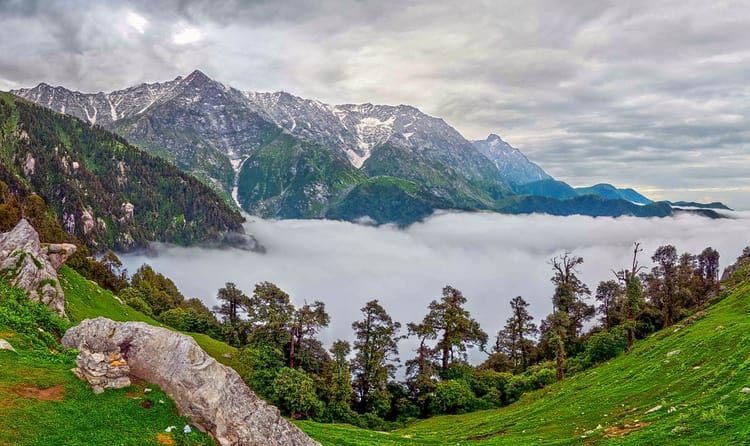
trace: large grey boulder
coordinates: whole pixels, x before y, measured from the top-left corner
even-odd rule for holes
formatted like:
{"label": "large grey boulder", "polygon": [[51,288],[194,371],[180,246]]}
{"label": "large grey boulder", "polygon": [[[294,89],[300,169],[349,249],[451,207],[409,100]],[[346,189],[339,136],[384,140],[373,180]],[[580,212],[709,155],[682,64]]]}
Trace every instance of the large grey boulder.
{"label": "large grey boulder", "polygon": [[64,316],[64,294],[57,277],[57,271],[65,260],[76,251],[75,245],[65,243],[55,244],[41,244],[38,234],[26,220],[22,219],[10,232],[0,234],[0,275],[8,279],[11,284],[26,291],[31,299],[45,304],[60,316]]}
{"label": "large grey boulder", "polygon": [[173,331],[139,322],[117,322],[102,317],[85,320],[79,325],[68,330],[62,340],[64,347],[95,352],[119,351],[129,366],[131,375],[157,384],[174,400],[181,413],[188,416],[198,425],[210,431],[221,445],[244,446],[307,446],[320,445],[280,415],[277,409],[261,400],[251,391],[234,370],[219,363],[203,351],[191,337]]}

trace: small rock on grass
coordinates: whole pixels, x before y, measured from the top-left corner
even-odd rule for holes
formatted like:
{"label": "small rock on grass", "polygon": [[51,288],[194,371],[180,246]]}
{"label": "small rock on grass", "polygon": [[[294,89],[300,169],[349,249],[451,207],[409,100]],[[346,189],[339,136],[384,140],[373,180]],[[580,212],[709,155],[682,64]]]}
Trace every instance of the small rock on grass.
{"label": "small rock on grass", "polygon": [[0,339],[0,350],[5,350],[10,351],[16,353],[16,351],[10,343],[3,339]]}

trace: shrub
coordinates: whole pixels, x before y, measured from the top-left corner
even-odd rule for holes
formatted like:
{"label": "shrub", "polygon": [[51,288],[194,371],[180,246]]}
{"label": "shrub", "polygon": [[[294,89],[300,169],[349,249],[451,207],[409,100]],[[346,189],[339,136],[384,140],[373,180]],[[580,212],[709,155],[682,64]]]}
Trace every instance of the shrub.
{"label": "shrub", "polygon": [[284,367],[277,374],[273,384],[273,399],[279,409],[289,415],[294,419],[304,418],[308,418],[322,409],[322,403],[317,397],[313,380],[304,372],[300,370]]}
{"label": "shrub", "polygon": [[473,410],[475,403],[476,397],[472,391],[470,386],[465,380],[451,380],[438,382],[434,392],[434,396],[430,402],[430,408],[433,414],[454,414],[467,412]]}
{"label": "shrub", "polygon": [[627,345],[627,336],[624,330],[616,328],[610,331],[603,330],[590,336],[585,345],[585,354],[592,363],[599,363],[615,357],[626,349]]}

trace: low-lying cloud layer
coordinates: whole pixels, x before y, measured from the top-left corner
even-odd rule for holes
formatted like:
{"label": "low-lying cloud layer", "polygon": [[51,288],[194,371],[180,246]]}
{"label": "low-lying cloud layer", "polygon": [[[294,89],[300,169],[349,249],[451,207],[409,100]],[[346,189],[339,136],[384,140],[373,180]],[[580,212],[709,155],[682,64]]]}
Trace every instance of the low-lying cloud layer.
{"label": "low-lying cloud layer", "polygon": [[579,186],[605,181],[641,189],[657,199],[722,200],[739,209],[750,209],[750,180],[747,176],[750,97],[750,9],[744,1],[669,0],[665,1],[534,0],[516,1],[363,0],[352,2],[329,0],[250,1],[168,0],[100,1],[0,0],[0,26],[6,38],[0,40],[0,89],[28,87],[42,81],[85,91],[109,91],[147,81],[165,81],[199,68],[222,82],[245,90],[282,91],[331,103],[409,103],[454,125],[469,138],[480,139],[497,132],[555,176]]}
{"label": "low-lying cloud layer", "polygon": [[[581,278],[594,290],[599,281],[613,278],[612,270],[630,265],[633,242],[640,241],[644,250],[640,263],[650,266],[650,256],[660,244],[674,244],[680,252],[698,253],[708,245],[720,251],[722,268],[731,263],[750,242],[750,213],[733,214],[737,219],[713,220],[692,216],[661,219],[624,218],[557,217],[544,215],[522,216],[447,213],[439,215],[403,230],[387,226],[377,228],[333,221],[305,220],[264,221],[253,217],[246,227],[267,247],[267,253],[158,246],[154,256],[124,255],[122,260],[132,273],[144,261],[174,280],[186,297],[200,297],[209,306],[214,305],[217,290],[227,282],[234,282],[249,295],[257,282],[272,281],[289,293],[297,306],[318,299],[324,301],[331,316],[331,326],[321,335],[327,347],[337,338],[352,340],[351,323],[361,317],[360,309],[366,301],[377,298],[397,322],[421,321],[430,301],[440,297],[442,287],[448,284],[463,291],[468,300],[468,308],[494,342],[494,336],[509,316],[509,300],[520,294],[531,304],[530,309],[537,321],[550,313],[552,292],[550,259],[567,250],[583,257],[585,262],[580,268]],[[402,342],[401,357],[408,360],[413,354],[413,342]],[[484,354],[474,352],[473,361],[481,360]]]}

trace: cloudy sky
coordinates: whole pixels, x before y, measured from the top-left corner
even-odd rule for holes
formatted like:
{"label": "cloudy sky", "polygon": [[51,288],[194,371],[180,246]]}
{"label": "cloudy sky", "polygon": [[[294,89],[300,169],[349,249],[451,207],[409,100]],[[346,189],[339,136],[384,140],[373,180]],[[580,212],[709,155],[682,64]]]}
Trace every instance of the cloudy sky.
{"label": "cloudy sky", "polygon": [[750,132],[747,119],[750,105],[750,11],[745,1],[604,1],[600,0],[412,1],[369,0],[349,1],[212,1],[66,1],[0,0],[0,90],[34,86],[41,81],[87,92],[112,90],[143,82],[167,80],[199,68],[213,78],[243,90],[283,91],[332,103],[407,103],[446,120],[470,139],[484,138],[490,132],[499,134],[555,176],[578,186],[604,181],[634,187],[655,198],[709,200],[720,199],[739,209],[750,209],[750,154],[745,150]]}

